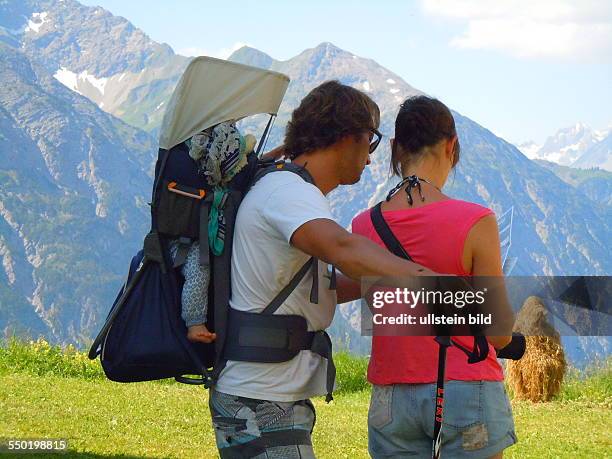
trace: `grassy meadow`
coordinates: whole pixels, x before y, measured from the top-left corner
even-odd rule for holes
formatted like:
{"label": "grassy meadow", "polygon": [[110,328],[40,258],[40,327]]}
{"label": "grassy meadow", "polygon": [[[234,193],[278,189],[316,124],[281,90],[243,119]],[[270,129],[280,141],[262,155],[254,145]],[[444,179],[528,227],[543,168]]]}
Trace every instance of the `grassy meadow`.
{"label": "grassy meadow", "polygon": [[[0,346],[0,439],[15,438],[67,438],[69,445],[68,457],[98,458],[107,457],[140,458],[217,458],[207,402],[207,391],[200,386],[189,386],[170,380],[124,384],[107,381],[98,361],[90,361],[84,353],[70,347],[64,349],[48,345],[44,340],[25,342],[10,340]],[[519,443],[506,450],[505,458],[599,458],[612,457],[612,367],[609,363],[584,374],[570,371],[559,396],[552,402],[537,404],[516,401],[512,402]],[[370,388],[365,380],[366,360],[339,353],[336,358],[338,369],[338,387],[334,402],[326,404],[322,398],[314,400],[317,410],[317,421],[314,437],[315,450],[319,458],[367,458],[367,413]],[[48,453],[28,457],[58,457]]]}

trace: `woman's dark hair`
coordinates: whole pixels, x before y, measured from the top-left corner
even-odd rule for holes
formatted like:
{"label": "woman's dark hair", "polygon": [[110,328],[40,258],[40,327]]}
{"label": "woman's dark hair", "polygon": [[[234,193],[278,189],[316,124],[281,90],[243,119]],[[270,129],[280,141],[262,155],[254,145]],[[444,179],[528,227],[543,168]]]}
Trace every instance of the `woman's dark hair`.
{"label": "woman's dark hair", "polygon": [[380,111],[376,103],[364,93],[350,86],[345,85],[335,80],[324,83],[311,90],[302,100],[299,106],[293,111],[291,119],[287,125],[284,143],[287,156],[292,159],[302,154],[329,146],[348,135],[357,134],[372,128],[378,128],[380,120]]}
{"label": "woman's dark hair", "polygon": [[[397,175],[402,176],[402,166],[410,163],[420,158],[424,153],[423,149],[436,144],[444,139],[450,139],[457,135],[454,119],[448,107],[438,100],[427,96],[422,95],[408,98],[400,105],[400,109],[395,122],[395,138],[396,148],[392,149],[391,164],[392,172]],[[455,147],[453,167],[458,163],[460,152],[459,142],[457,140]]]}

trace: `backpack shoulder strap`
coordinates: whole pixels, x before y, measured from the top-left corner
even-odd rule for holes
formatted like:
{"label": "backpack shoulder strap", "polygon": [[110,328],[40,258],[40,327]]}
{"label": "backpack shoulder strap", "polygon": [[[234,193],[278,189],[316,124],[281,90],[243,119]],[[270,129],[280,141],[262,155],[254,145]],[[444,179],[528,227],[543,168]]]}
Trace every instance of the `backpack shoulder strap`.
{"label": "backpack shoulder strap", "polygon": [[280,160],[282,161],[270,162],[261,162],[259,165],[259,170],[256,172],[251,185],[252,186],[265,176],[272,172],[285,171],[292,172],[301,177],[306,182],[314,185],[314,180],[309,172],[303,167],[291,162],[287,162]]}
{"label": "backpack shoulder strap", "polygon": [[[310,297],[310,301],[316,305],[318,302],[318,260],[312,256],[298,271],[289,282],[266,307],[262,313],[265,314],[273,314],[283,303],[306,275],[309,269],[312,272],[313,278]],[[291,172],[299,176],[306,182],[314,185],[314,180],[310,173],[303,167],[293,163],[281,160],[274,162],[263,162],[259,164],[260,169],[256,172],[251,185],[252,186],[258,181],[270,173],[281,171],[286,171]]]}
{"label": "backpack shoulder strap", "polygon": [[390,251],[397,256],[413,262],[412,259],[389,227],[382,214],[381,206],[382,202],[380,202],[371,209],[370,216],[373,225],[377,233],[389,251]]}
{"label": "backpack shoulder strap", "polygon": [[317,263],[316,258],[312,257],[307,260],[307,262],[296,273],[289,282],[272,300],[261,313],[264,314],[274,314],[290,295],[312,267],[313,263]]}

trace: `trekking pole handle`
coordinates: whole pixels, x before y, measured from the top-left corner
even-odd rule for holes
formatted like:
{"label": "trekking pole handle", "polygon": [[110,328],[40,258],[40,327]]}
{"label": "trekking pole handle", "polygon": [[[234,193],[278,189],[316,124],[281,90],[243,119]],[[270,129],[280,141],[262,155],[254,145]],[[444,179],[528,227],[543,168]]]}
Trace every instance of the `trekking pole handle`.
{"label": "trekking pole handle", "polygon": [[526,350],[526,339],[524,335],[520,333],[514,332],[512,336],[511,342],[503,348],[497,351],[497,357],[505,359],[520,360],[523,356]]}

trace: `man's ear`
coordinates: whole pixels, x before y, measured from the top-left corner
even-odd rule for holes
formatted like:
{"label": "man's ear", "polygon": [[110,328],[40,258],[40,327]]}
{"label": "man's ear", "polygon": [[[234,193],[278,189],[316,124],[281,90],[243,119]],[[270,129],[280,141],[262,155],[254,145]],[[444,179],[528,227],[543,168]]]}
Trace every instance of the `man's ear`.
{"label": "man's ear", "polygon": [[351,150],[354,148],[356,143],[359,142],[359,138],[357,134],[347,134],[340,138],[333,144],[330,146],[335,150],[342,151]]}

